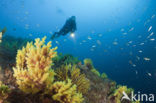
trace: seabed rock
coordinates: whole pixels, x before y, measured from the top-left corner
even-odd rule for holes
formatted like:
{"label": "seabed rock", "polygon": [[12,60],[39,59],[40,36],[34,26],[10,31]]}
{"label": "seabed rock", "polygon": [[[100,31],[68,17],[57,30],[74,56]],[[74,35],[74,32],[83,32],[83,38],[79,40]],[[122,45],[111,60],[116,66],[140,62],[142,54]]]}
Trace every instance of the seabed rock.
{"label": "seabed rock", "polygon": [[[128,90],[126,86],[121,87],[123,86],[118,87],[115,82],[109,79],[105,73],[103,79],[102,75],[95,68],[93,65],[92,61],[90,59],[86,59],[83,65],[77,58],[76,58],[71,55],[56,55],[57,53],[53,51],[57,49],[58,48],[56,48],[52,50],[51,48],[50,41],[45,47],[44,42],[45,38],[43,38],[40,42],[40,38],[36,39],[35,43],[32,42],[27,44],[26,48],[22,48],[24,49],[18,51],[18,55],[20,55],[16,58],[16,63],[18,59],[18,63],[16,65],[22,66],[20,64],[21,63],[20,58],[23,56],[27,56],[23,60],[24,65],[23,66],[26,69],[14,69],[14,73],[12,69],[14,65],[8,65],[4,63],[1,69],[0,70],[0,81],[4,84],[0,84],[0,103],[120,103],[120,98],[121,100],[123,90],[129,91]],[[58,73],[54,70],[63,66],[67,72],[65,72],[66,76],[65,80],[61,80],[57,78]],[[76,76],[81,78],[78,79],[78,83],[80,83],[83,88],[79,88],[83,90],[86,90],[87,88],[87,92],[79,91],[78,86],[80,85],[78,85],[72,81],[72,72],[78,73],[80,73]],[[28,71],[28,61],[27,63],[28,58],[28,54],[30,55],[32,51],[33,55],[37,55],[35,61],[32,60],[35,58],[29,59],[33,61],[31,62],[32,61],[29,61],[31,68],[33,68],[37,70],[39,70],[40,74],[38,75],[38,73],[34,70],[33,72],[33,69]],[[46,76],[49,72],[49,76],[51,76],[50,72],[51,73],[55,73],[55,77],[53,74],[53,81],[48,82],[46,81],[45,83],[47,83],[50,88],[45,87],[44,83],[47,77],[49,81],[51,79],[50,78]],[[7,63],[15,59],[13,55],[15,55],[17,51],[16,47],[15,49],[9,49],[14,52],[14,53],[8,57],[12,59],[7,59],[3,58],[6,62]],[[40,55],[35,54],[36,51],[37,50],[41,51],[43,58],[45,55],[45,59],[42,60],[43,64],[44,65],[38,65],[38,62],[40,62]],[[31,72],[37,73],[35,74],[38,76],[42,78],[36,78],[36,80],[42,80],[40,81],[35,82],[28,77],[26,76],[32,76]],[[35,88],[34,85],[37,86],[36,83],[43,84],[37,91],[33,92],[32,93],[31,88]],[[49,63],[45,66],[44,60],[48,60]],[[20,82],[17,83],[17,79],[19,79],[20,76],[24,80],[19,80]],[[19,88],[19,86],[23,85],[22,82],[24,82],[24,88]],[[47,54],[52,55],[51,58],[47,57],[46,58]],[[6,53],[4,52],[2,47],[0,53],[1,51],[4,55]],[[132,102],[126,101],[121,102],[124,103],[130,103]],[[30,91],[26,94],[27,87]],[[72,94],[73,95],[69,95],[65,93],[67,92]],[[50,68],[48,69],[42,68],[45,67],[43,66]],[[35,84],[27,84],[27,82],[29,83],[30,82]],[[41,75],[45,74],[43,79]],[[54,95],[59,98],[53,98]],[[71,102],[72,100],[77,101],[78,102]],[[29,45],[32,50],[29,50]],[[23,78],[24,75],[27,79]],[[45,69],[45,71],[41,69],[41,68]],[[27,69],[27,72],[23,71]],[[59,73],[63,73],[65,71],[63,71]],[[17,74],[15,75],[15,70]],[[48,90],[52,90],[53,91],[48,91]],[[6,48],[4,48],[5,50],[6,52]],[[23,73],[22,75],[19,73]],[[86,83],[83,85],[81,84]],[[11,48],[13,48],[12,45]],[[24,55],[21,54],[24,53]],[[15,63],[15,61],[12,62]],[[29,74],[26,73],[29,72]],[[61,92],[58,91],[61,90]],[[113,94],[116,93],[116,95]],[[8,48],[11,46],[7,47]],[[57,57],[55,58],[52,57]]]}

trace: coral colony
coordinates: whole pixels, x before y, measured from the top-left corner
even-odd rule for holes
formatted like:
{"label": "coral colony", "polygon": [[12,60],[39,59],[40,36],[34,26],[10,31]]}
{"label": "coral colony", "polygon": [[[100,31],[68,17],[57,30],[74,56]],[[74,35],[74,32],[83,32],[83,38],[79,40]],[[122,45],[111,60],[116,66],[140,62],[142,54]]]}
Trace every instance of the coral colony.
{"label": "coral colony", "polygon": [[[1,68],[0,73],[0,103],[121,103],[121,99],[123,96],[123,92],[130,96],[130,93],[134,90],[125,86],[117,86],[115,82],[107,78],[107,75],[104,73],[100,74],[94,66],[92,61],[88,58],[84,59],[84,63],[83,64],[76,58],[70,55],[64,55],[60,54],[58,55],[56,51],[57,47],[52,48],[51,42],[45,43],[46,37],[45,37],[41,39],[38,38],[33,42],[28,41],[26,45],[24,43],[22,48],[16,51],[16,49],[12,49],[17,52],[16,61],[14,65],[9,68]],[[123,103],[139,103],[139,101],[133,101],[122,100]],[[3,52],[4,47],[0,49],[4,56],[5,54],[7,52]],[[5,57],[3,56],[2,59]],[[8,42],[4,41],[2,42]]]}

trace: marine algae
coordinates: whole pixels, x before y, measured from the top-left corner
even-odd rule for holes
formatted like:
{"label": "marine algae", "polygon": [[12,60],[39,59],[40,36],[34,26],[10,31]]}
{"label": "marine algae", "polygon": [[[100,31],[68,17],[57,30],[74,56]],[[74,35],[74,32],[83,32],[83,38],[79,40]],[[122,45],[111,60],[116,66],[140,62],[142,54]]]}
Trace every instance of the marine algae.
{"label": "marine algae", "polygon": [[59,80],[68,81],[66,80],[71,79],[73,84],[76,84],[77,85],[77,89],[79,92],[84,94],[88,92],[88,90],[90,87],[90,83],[88,79],[86,78],[85,74],[83,74],[81,73],[79,68],[76,67],[76,65],[71,66],[73,65],[62,65],[60,68],[56,69],[56,76]]}
{"label": "marine algae", "polygon": [[10,90],[8,86],[3,84],[0,80],[0,103],[7,103],[7,101],[6,100],[10,92]]}

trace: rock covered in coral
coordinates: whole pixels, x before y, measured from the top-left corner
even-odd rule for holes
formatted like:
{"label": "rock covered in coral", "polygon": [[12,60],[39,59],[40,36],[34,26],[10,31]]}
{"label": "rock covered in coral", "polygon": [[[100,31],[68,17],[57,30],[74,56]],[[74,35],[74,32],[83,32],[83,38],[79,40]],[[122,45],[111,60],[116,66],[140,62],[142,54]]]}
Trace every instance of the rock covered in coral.
{"label": "rock covered in coral", "polygon": [[78,66],[80,67],[82,72],[86,75],[90,82],[90,88],[88,92],[85,96],[86,99],[87,97],[86,102],[87,103],[113,103],[109,100],[108,95],[110,91],[110,89],[112,86],[116,86],[115,85],[111,85],[111,83],[112,81],[108,79],[103,79],[94,73],[92,72],[88,69],[83,69],[83,66],[82,65]]}
{"label": "rock covered in coral", "polygon": [[[79,65],[77,66],[81,69],[82,73],[84,73],[89,80],[90,82],[90,88],[87,94],[84,95],[86,99],[85,100],[86,103],[130,103],[132,102],[123,100],[123,102],[121,102],[121,99],[123,95],[123,91],[124,91],[128,94],[132,91],[134,90],[130,88],[128,88],[125,86],[119,86],[115,84],[117,83],[107,78],[107,75],[104,73],[100,74],[95,68],[91,68],[86,65],[86,61],[84,64],[85,65]],[[87,60],[89,64],[93,65],[93,64],[91,60],[92,59],[87,59]],[[96,71],[91,71],[94,70]],[[91,66],[93,67],[95,66]],[[138,101],[136,102],[138,103]],[[135,103],[134,101],[133,103]]]}
{"label": "rock covered in coral", "polygon": [[93,63],[91,59],[87,58],[85,60],[84,58],[84,62],[83,60],[85,66],[89,68],[87,69],[91,69],[89,70],[94,69]]}
{"label": "rock covered in coral", "polygon": [[[2,100],[11,103],[119,103],[122,96],[122,92],[125,91],[127,92],[131,91],[123,86],[118,87],[115,82],[107,78],[107,76],[105,73],[101,74],[95,68],[91,60],[87,58],[84,62],[84,66],[80,63],[73,62],[73,57],[68,56],[62,57],[67,59],[58,59],[56,54],[58,53],[55,50],[58,48],[51,48],[51,42],[45,43],[45,37],[41,41],[38,37],[33,44],[33,42],[28,42],[26,46],[19,50],[18,50],[16,58],[16,67],[13,68],[13,74],[11,70],[6,72],[5,73],[2,78],[3,82],[7,87],[10,91],[10,93],[4,92],[8,95]],[[9,81],[12,76],[16,80]],[[5,75],[9,75],[10,78],[4,78]],[[130,102],[124,101],[124,103],[128,103]]]}

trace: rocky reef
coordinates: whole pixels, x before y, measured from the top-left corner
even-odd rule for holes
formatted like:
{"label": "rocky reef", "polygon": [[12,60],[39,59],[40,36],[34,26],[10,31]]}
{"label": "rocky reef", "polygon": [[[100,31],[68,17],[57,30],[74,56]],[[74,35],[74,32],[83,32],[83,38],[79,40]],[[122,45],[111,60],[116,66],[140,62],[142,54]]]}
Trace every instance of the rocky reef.
{"label": "rocky reef", "polygon": [[4,35],[3,39],[2,37],[2,42],[0,44],[0,66],[4,68],[8,68],[14,65],[15,65],[15,60],[17,52],[17,50],[23,48],[21,47],[25,46],[28,41],[32,41],[28,39],[27,39],[12,37],[14,36]]}
{"label": "rocky reef", "polygon": [[[9,65],[9,69],[7,66],[1,66],[0,73],[0,103],[132,103],[126,100],[121,101],[123,91],[130,95],[130,93],[133,89],[118,85],[113,81],[109,79],[105,73],[101,73],[95,68],[91,59],[86,59],[82,62],[77,59],[71,55],[64,55],[56,53],[57,47],[52,47],[51,42],[45,43],[46,36],[41,39],[37,38],[34,42],[26,41],[28,42],[21,47],[15,43],[16,49],[11,49],[14,54],[10,57],[12,59],[5,59],[6,62],[14,61],[14,65]],[[6,45],[0,44],[5,47]],[[14,40],[9,42],[15,42]],[[12,46],[7,48],[13,48]],[[1,48],[2,50],[6,48]],[[1,57],[5,55],[0,55]]]}

